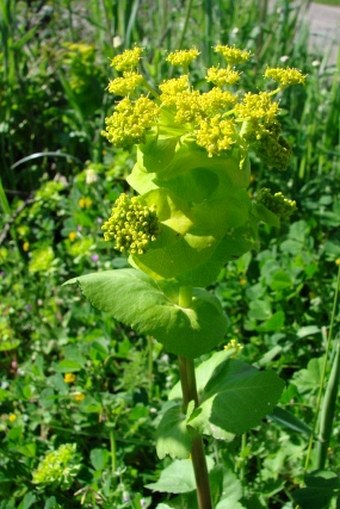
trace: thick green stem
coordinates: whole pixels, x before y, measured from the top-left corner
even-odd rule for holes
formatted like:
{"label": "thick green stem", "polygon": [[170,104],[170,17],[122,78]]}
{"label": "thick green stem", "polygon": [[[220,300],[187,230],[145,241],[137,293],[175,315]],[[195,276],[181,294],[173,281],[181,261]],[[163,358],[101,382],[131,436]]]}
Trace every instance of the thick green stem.
{"label": "thick green stem", "polygon": [[[204,452],[202,436],[198,433],[197,433],[193,440],[192,445],[191,454],[195,477],[197,490],[198,505],[199,509],[213,509],[211,498],[208,471]],[[183,397],[184,410],[185,412],[190,401],[194,401],[196,407],[198,404],[198,396],[197,392],[194,365],[193,360],[179,355],[179,361],[180,375]]]}

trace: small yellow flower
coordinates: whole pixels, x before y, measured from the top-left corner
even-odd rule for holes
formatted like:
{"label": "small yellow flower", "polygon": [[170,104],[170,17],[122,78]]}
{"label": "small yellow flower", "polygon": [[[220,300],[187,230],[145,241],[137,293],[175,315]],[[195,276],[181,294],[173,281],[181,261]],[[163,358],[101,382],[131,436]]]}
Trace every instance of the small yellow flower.
{"label": "small yellow flower", "polygon": [[222,87],[226,85],[234,85],[239,81],[240,77],[240,73],[230,68],[224,68],[212,67],[207,70],[206,81],[210,82],[214,84],[219,87]]}
{"label": "small yellow flower", "polygon": [[72,242],[76,239],[77,236],[77,232],[73,231],[71,231],[68,235],[69,240]]}
{"label": "small yellow flower", "polygon": [[23,250],[23,251],[28,252],[30,247],[30,245],[28,241],[25,241],[22,246]]}
{"label": "small yellow flower", "polygon": [[178,66],[182,66],[187,67],[192,61],[198,57],[200,53],[197,49],[198,48],[191,48],[193,49],[185,50],[179,50],[169,53],[167,57],[166,56],[166,61],[173,65]]}
{"label": "small yellow flower", "polygon": [[64,382],[69,384],[72,383],[76,380],[76,375],[73,373],[66,373],[64,376]]}
{"label": "small yellow flower", "polygon": [[85,397],[84,393],[80,392],[75,392],[72,395],[72,399],[73,397],[74,401],[81,402],[85,399]]}
{"label": "small yellow flower", "polygon": [[247,283],[247,279],[243,277],[241,279],[240,277],[239,283],[240,281],[240,285],[242,285],[242,286],[246,284]]}
{"label": "small yellow flower", "polygon": [[250,51],[244,50],[231,46],[218,44],[214,48],[216,53],[220,53],[223,57],[230,65],[234,65],[239,63],[243,63],[249,60],[251,55]]}
{"label": "small yellow flower", "polygon": [[268,67],[265,71],[264,76],[265,78],[272,79],[276,81],[283,87],[290,86],[288,85],[304,84],[306,76],[301,73],[298,69],[294,68],[272,68]]}
{"label": "small yellow flower", "polygon": [[122,53],[113,58],[111,62],[111,66],[115,68],[118,71],[127,71],[136,68],[141,58],[143,52],[143,48],[139,47],[134,47],[136,48],[126,50]]}
{"label": "small yellow flower", "polygon": [[338,266],[340,266],[340,258],[338,258],[335,260],[335,264]]}
{"label": "small yellow flower", "polygon": [[13,423],[17,420],[17,416],[13,413],[12,413],[8,415],[8,420],[12,423]]}
{"label": "small yellow flower", "polygon": [[79,207],[84,209],[86,208],[90,208],[92,206],[93,202],[93,200],[91,198],[87,197],[83,197],[79,199],[78,203]]}
{"label": "small yellow flower", "polygon": [[136,72],[129,71],[124,72],[122,77],[115,78],[115,79],[110,81],[108,87],[108,92],[119,96],[126,96],[133,92],[137,87],[143,83],[144,79],[142,75]]}

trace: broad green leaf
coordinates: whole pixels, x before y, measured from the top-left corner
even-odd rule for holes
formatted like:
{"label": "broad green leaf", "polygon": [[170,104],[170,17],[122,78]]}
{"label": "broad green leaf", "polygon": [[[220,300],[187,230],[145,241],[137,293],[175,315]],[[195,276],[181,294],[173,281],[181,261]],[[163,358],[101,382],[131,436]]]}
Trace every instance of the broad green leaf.
{"label": "broad green leaf", "polygon": [[272,411],[279,398],[285,384],[273,371],[260,371],[240,361],[234,360],[227,360],[216,369],[203,391],[201,404],[193,413],[188,422],[192,426],[202,430],[210,423],[230,433],[240,434],[258,425],[265,416]]}
{"label": "broad green leaf", "polygon": [[297,432],[310,436],[313,432],[311,428],[302,421],[296,417],[287,410],[280,407],[275,407],[272,413],[268,415],[268,417],[282,426]]}
{"label": "broad green leaf", "polygon": [[296,386],[301,394],[303,394],[310,391],[315,392],[318,390],[321,380],[321,375],[324,362],[324,358],[323,356],[319,358],[313,358],[308,362],[307,369],[303,369],[297,372],[293,376],[293,381]]}
{"label": "broad green leaf", "polygon": [[301,509],[327,509],[332,498],[339,495],[340,491],[340,480],[338,475],[330,471],[317,471],[305,477],[306,487],[299,489],[292,493],[294,499]]}
{"label": "broad green leaf", "polygon": [[[154,491],[179,494],[180,493],[186,493],[195,490],[196,486],[193,467],[191,459],[183,459],[179,460],[176,460],[167,467],[161,472],[159,480],[157,482],[148,484],[145,487]],[[206,457],[208,469],[209,472],[214,464],[213,460],[209,457]]]}
{"label": "broad green leaf", "polygon": [[[212,354],[207,360],[202,362],[195,370],[196,381],[196,385],[198,393],[202,391],[208,382],[216,368],[223,362],[232,356],[233,351],[229,350],[223,350]],[[182,395],[181,385],[179,381],[171,390],[168,396],[169,400],[176,399],[180,399]]]}
{"label": "broad green leaf", "polygon": [[303,338],[308,336],[312,336],[320,333],[320,327],[319,327],[315,325],[310,325],[308,326],[304,326],[300,328],[297,332],[297,337],[299,338]]}
{"label": "broad green leaf", "polygon": [[241,509],[244,507],[239,502],[243,495],[241,482],[237,478],[235,474],[231,471],[227,470],[223,477],[222,491],[221,498],[219,502],[216,507],[216,509]]}
{"label": "broad green leaf", "polygon": [[95,469],[100,471],[103,470],[108,462],[109,458],[109,453],[107,449],[97,448],[93,449],[92,449],[90,453],[90,457],[91,463]]}
{"label": "broad green leaf", "polygon": [[83,365],[77,361],[73,360],[65,359],[61,361],[60,361],[56,367],[56,371],[61,373],[76,372],[80,371],[83,367]]}
{"label": "broad green leaf", "polygon": [[28,492],[30,493],[27,493],[18,507],[18,509],[29,509],[37,500],[36,495],[32,492]]}
{"label": "broad green leaf", "polygon": [[96,308],[108,312],[119,321],[134,328],[137,332],[153,336],[164,344],[165,348],[172,353],[193,358],[201,355],[220,343],[223,339],[227,323],[218,299],[202,289],[194,289],[193,299],[191,308],[184,308],[179,306],[168,297],[157,283],[150,277],[135,269],[122,269],[86,275],[67,282],[69,284],[78,283],[84,294]]}
{"label": "broad green leaf", "polygon": [[284,311],[280,310],[276,312],[266,321],[266,322],[256,327],[256,330],[260,332],[264,332],[279,331],[283,328],[285,320],[285,316]]}
{"label": "broad green leaf", "polygon": [[176,458],[183,459],[188,458],[190,454],[192,442],[190,432],[187,427],[186,421],[186,417],[182,412],[180,404],[176,404],[167,409],[161,420],[156,433],[156,448],[158,456],[162,460],[167,454],[174,459]]}

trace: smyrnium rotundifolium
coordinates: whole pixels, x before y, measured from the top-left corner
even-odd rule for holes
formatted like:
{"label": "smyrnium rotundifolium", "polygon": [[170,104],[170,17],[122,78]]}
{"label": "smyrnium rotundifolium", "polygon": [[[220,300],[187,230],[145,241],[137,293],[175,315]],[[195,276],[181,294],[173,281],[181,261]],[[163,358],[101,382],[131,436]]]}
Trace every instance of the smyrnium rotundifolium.
{"label": "smyrnium rotundifolium", "polygon": [[268,203],[282,204],[269,210],[270,216],[279,218],[281,209],[287,218],[289,201],[282,196],[270,200],[268,193],[260,205],[251,199],[247,190],[250,180],[249,152],[253,151],[269,165],[283,170],[289,162],[290,148],[281,133],[279,120],[280,108],[276,95],[290,85],[303,84],[305,77],[299,70],[288,68],[266,68],[264,77],[278,86],[263,91],[249,92],[242,89],[242,66],[251,60],[250,51],[219,44],[214,49],[220,61],[205,71],[197,86],[190,70],[200,56],[197,48],[172,52],[164,59],[175,72],[175,76],[152,85],[142,73],[143,48],[138,47],[127,50],[112,59],[112,66],[118,75],[109,82],[108,91],[116,97],[115,111],[106,119],[106,128],[103,134],[114,146],[126,148],[137,145],[137,161],[127,180],[131,187],[139,196],[130,198],[125,194],[118,198],[110,218],[103,226],[105,240],[114,240],[116,249],[129,255],[129,262],[154,278],[177,279],[180,283],[205,286],[215,279],[221,267],[230,259],[241,255],[258,244],[258,223],[268,219],[268,214],[263,213]]}

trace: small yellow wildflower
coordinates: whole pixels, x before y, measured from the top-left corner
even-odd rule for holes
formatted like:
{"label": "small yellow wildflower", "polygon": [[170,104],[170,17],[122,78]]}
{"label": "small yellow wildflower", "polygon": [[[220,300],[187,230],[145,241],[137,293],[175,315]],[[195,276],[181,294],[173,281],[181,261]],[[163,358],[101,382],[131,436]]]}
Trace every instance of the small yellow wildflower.
{"label": "small yellow wildflower", "polygon": [[212,117],[201,120],[196,135],[196,140],[197,144],[203,147],[207,150],[209,158],[219,154],[223,151],[230,149],[235,141],[235,130],[234,123],[230,120],[223,120],[220,114],[219,114]]}
{"label": "small yellow wildflower", "polygon": [[218,44],[214,48],[216,53],[220,53],[223,57],[230,65],[234,65],[239,63],[243,63],[248,61],[251,55],[250,51],[244,50],[231,46]]}
{"label": "small yellow wildflower", "polygon": [[338,266],[340,266],[340,258],[338,258],[335,260],[335,264]]}
{"label": "small yellow wildflower", "polygon": [[298,69],[294,68],[272,68],[268,67],[265,71],[264,76],[265,78],[272,79],[276,81],[283,87],[290,86],[288,85],[304,84],[306,76],[301,73]]}
{"label": "small yellow wildflower", "polygon": [[239,81],[240,77],[240,73],[230,68],[224,68],[212,67],[207,70],[206,81],[210,82],[214,84],[219,87],[222,87],[226,85],[234,85]]}
{"label": "small yellow wildflower", "polygon": [[144,79],[142,75],[136,72],[131,71],[124,72],[122,77],[115,78],[109,82],[108,89],[109,92],[118,96],[126,96],[133,92],[137,87],[143,83]]}
{"label": "small yellow wildflower", "polygon": [[66,373],[64,376],[64,382],[69,384],[72,383],[76,380],[76,375],[73,373]]}
{"label": "small yellow wildflower", "polygon": [[77,236],[77,232],[73,231],[71,231],[68,235],[69,240],[72,242],[76,239]]}
{"label": "small yellow wildflower", "polygon": [[141,203],[141,200],[137,197],[130,197],[123,193],[118,198],[112,210],[111,217],[103,224],[102,229],[104,232],[104,239],[107,241],[114,240],[118,250],[122,252],[128,251],[132,254],[138,254],[140,255],[144,253],[150,241],[155,241],[159,230],[158,220],[155,212]]}
{"label": "small yellow wildflower", "polygon": [[134,47],[136,48],[126,50],[122,53],[113,58],[111,62],[111,66],[115,68],[118,71],[127,71],[136,68],[141,58],[143,52],[143,48],[139,47]]}
{"label": "small yellow wildflower", "polygon": [[117,146],[124,147],[128,146],[134,143],[138,143],[143,142],[146,133],[149,128],[155,124],[158,119],[159,111],[159,107],[151,100],[144,96],[140,96],[134,103],[127,96],[119,102],[114,113],[109,117],[106,118],[106,131],[101,132],[109,141]]}
{"label": "small yellow wildflower", "polygon": [[74,392],[72,395],[72,397],[75,401],[80,402],[82,402],[85,398],[85,397],[84,393],[80,392]]}
{"label": "small yellow wildflower", "polygon": [[279,107],[277,102],[272,101],[270,94],[266,92],[262,92],[255,94],[249,92],[244,95],[243,101],[235,106],[235,112],[241,119],[246,120],[262,120],[269,123],[274,121],[277,114],[279,110]]}
{"label": "small yellow wildflower", "polygon": [[166,56],[166,61],[173,65],[178,66],[183,66],[185,67],[189,65],[192,61],[198,57],[200,53],[197,49],[198,48],[191,48],[193,49],[185,50],[179,50],[169,53],[167,57]]}
{"label": "small yellow wildflower", "polygon": [[30,245],[28,241],[25,241],[22,246],[23,250],[23,251],[28,252],[30,247]]}
{"label": "small yellow wildflower", "polygon": [[79,207],[83,209],[92,207],[93,201],[91,198],[87,197],[83,197],[79,199],[78,203]]}
{"label": "small yellow wildflower", "polygon": [[17,416],[13,413],[12,413],[8,415],[8,420],[12,423],[13,423],[17,420]]}

